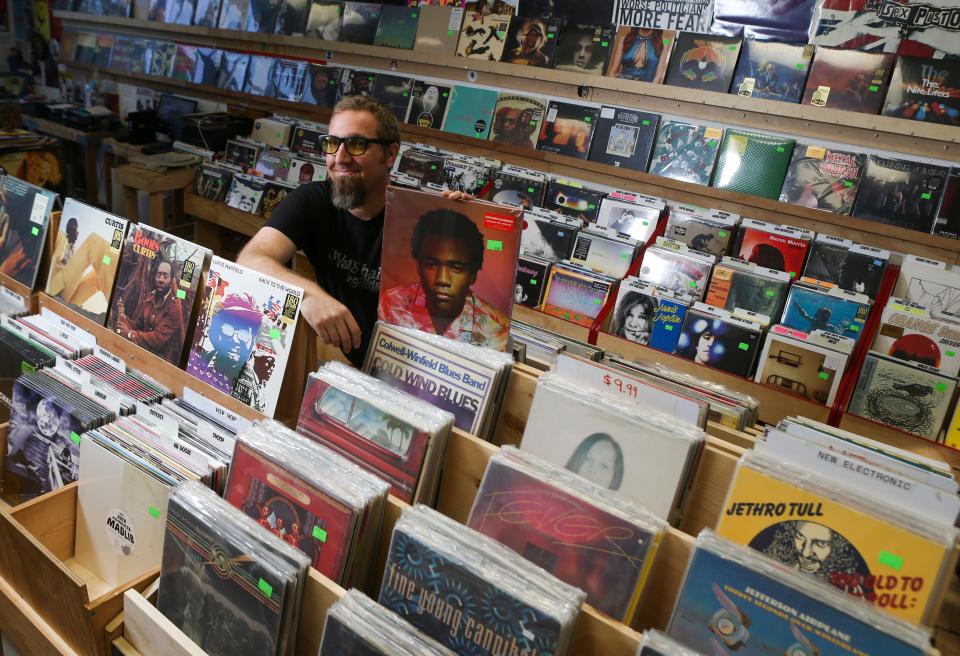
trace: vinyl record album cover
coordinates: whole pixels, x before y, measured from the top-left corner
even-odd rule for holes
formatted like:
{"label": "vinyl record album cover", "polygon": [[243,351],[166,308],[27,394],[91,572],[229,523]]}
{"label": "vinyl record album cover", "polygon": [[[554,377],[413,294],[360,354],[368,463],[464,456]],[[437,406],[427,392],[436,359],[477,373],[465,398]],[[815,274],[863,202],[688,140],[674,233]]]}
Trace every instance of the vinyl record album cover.
{"label": "vinyl record album cover", "polygon": [[260,205],[266,183],[265,179],[255,176],[237,173],[233,175],[230,187],[224,202],[229,207],[253,214],[255,214]]}
{"label": "vinyl record album cover", "polygon": [[341,69],[318,64],[310,63],[307,69],[303,91],[300,102],[312,104],[323,107],[333,107],[336,102],[338,91],[338,82]]}
{"label": "vinyl record album cover", "polygon": [[608,197],[602,199],[596,223],[600,226],[607,227],[619,233],[625,234],[642,243],[646,243],[657,229],[660,218],[660,211],[653,208]]}
{"label": "vinyl record album cover", "polygon": [[658,132],[650,163],[649,173],[673,179],[705,185],[709,184],[723,132],[721,127],[708,127],[674,121],[663,121]]}
{"label": "vinyl record album cover", "polygon": [[712,183],[713,187],[774,200],[778,199],[795,144],[793,139],[731,129],[727,129],[721,145]]}
{"label": "vinyl record album cover", "polygon": [[945,376],[932,369],[899,361],[870,352],[865,360],[850,402],[849,411],[854,414],[936,442],[952,404],[957,379]]}
{"label": "vinyl record album cover", "polygon": [[739,61],[729,93],[747,97],[769,99],[795,103],[799,103],[803,94],[813,52],[812,46],[746,39],[743,43]]}
{"label": "vinyl record album cover", "polygon": [[501,170],[496,175],[493,181],[493,185],[488,197],[493,203],[512,205],[517,205],[527,210],[542,204],[546,186],[545,180],[528,178],[521,175],[512,174]]}
{"label": "vinyl record album cover", "polygon": [[955,126],[960,125],[960,63],[954,60],[925,59],[914,57],[901,57],[897,61],[890,83],[882,113],[887,116],[891,116],[919,121]]}
{"label": "vinyl record album cover", "polygon": [[377,30],[374,38],[373,45],[403,49],[412,49],[416,38],[419,16],[419,8],[400,5],[384,5],[382,9]]}
{"label": "vinyl record album cover", "polygon": [[338,90],[338,101],[345,97],[353,95],[371,96],[375,82],[379,74],[371,71],[366,71],[347,68],[342,68],[340,76]]}
{"label": "vinyl record album cover", "polygon": [[195,193],[201,197],[223,203],[230,188],[233,172],[232,170],[214,165],[201,164],[197,174],[196,181]]}
{"label": "vinyl record album cover", "polygon": [[705,311],[708,306],[694,305],[686,313],[675,353],[680,357],[736,375],[749,378],[753,373],[762,343],[763,332],[760,326],[751,322],[738,322],[735,317],[724,316]]}
{"label": "vinyl record album cover", "polygon": [[418,181],[421,186],[430,183],[438,185],[442,183],[444,174],[444,158],[437,153],[411,148],[403,152],[396,168],[397,172],[408,175]]}
{"label": "vinyl record album cover", "polygon": [[389,187],[385,214],[380,296],[378,318],[391,324],[418,329],[502,351],[506,349],[519,250],[522,218],[520,208],[496,205],[482,201],[461,202],[444,198],[439,194]]}
{"label": "vinyl record album cover", "polygon": [[480,198],[490,182],[490,168],[468,160],[451,157],[444,161],[441,185],[450,190],[465,192],[476,198]]}
{"label": "vinyl record album cover", "polygon": [[774,325],[768,333],[757,369],[755,382],[825,405],[832,406],[850,354],[842,353],[812,342],[808,333]]}
{"label": "vinyl record album cover", "polygon": [[[940,318],[948,315],[960,315],[960,273],[944,264],[907,256],[904,260],[893,294],[896,298],[904,298],[929,309],[932,316]],[[945,317],[953,320],[951,316]]]}
{"label": "vinyl record album cover", "polygon": [[421,4],[416,36],[414,44],[414,51],[433,53],[443,55],[450,55],[456,51],[464,15],[463,7],[456,5],[425,5]]}
{"label": "vinyl record album cover", "polygon": [[282,8],[278,15],[275,33],[285,35],[297,36],[304,35],[311,5],[310,0],[284,0]]}
{"label": "vinyl record album cover", "polygon": [[343,20],[338,40],[344,42],[369,45],[373,43],[380,17],[382,5],[378,3],[361,2],[354,0],[347,0],[344,5]]}
{"label": "vinyl record album cover", "polygon": [[248,65],[247,78],[244,84],[244,93],[260,96],[267,96],[271,83],[271,75],[273,68],[274,58],[266,56],[255,55],[251,55],[250,60]]}
{"label": "vinyl record album cover", "polygon": [[216,86],[218,81],[223,51],[215,48],[197,48],[196,53],[196,58],[192,81],[195,84],[211,86]]}
{"label": "vinyl record album cover", "polygon": [[222,89],[229,91],[242,92],[243,90],[250,59],[249,55],[242,53],[228,52],[224,51],[217,81],[217,86]]}
{"label": "vinyl record album cover", "polygon": [[752,225],[746,222],[741,227],[734,250],[734,256],[762,267],[787,272],[795,281],[800,276],[810,245],[810,240],[805,235],[788,230],[781,230],[775,227]]}
{"label": "vinyl record album cover", "polygon": [[514,287],[514,304],[538,309],[542,301],[550,266],[550,262],[537,257],[521,255],[518,261],[516,283]]}
{"label": "vinyl record album cover", "polygon": [[618,26],[613,50],[610,55],[606,72],[606,76],[658,84],[663,82],[676,38],[676,32],[672,30],[654,29],[625,26]]}
{"label": "vinyl record album cover", "polygon": [[[176,80],[191,82],[193,78],[194,69],[196,65],[196,57],[197,47],[195,46],[177,43],[173,68],[171,77]],[[113,68],[121,70],[131,70],[132,62],[129,49],[126,58],[127,62],[126,66],[121,66],[117,56],[117,49],[120,39],[118,39],[118,43],[115,47],[113,63]]]}
{"label": "vinyl record album cover", "polygon": [[315,2],[311,5],[305,30],[305,36],[328,41],[338,41],[342,26],[344,2],[341,0],[325,2],[321,1]]}
{"label": "vinyl record album cover", "polygon": [[453,88],[436,84],[422,80],[415,80],[410,93],[411,97],[408,112],[405,118],[407,123],[427,128],[440,129],[443,123],[450,97]]}
{"label": "vinyl record album cover", "polygon": [[124,219],[68,198],[64,203],[58,232],[55,238],[49,273],[45,289],[46,293],[102,326],[105,322],[128,223]]}
{"label": "vinyl record album cover", "polygon": [[510,24],[510,15],[486,14],[467,12],[464,17],[456,50],[458,56],[481,59],[491,61],[500,61],[505,49],[505,45]]}
{"label": "vinyl record album cover", "polygon": [[866,159],[866,155],[810,144],[797,143],[780,194],[779,201],[839,214],[849,214],[853,206]]}
{"label": "vinyl record album cover", "polygon": [[221,29],[236,30],[240,30],[244,29],[249,0],[222,0],[221,9],[217,26]]}
{"label": "vinyl record album cover", "polygon": [[554,69],[590,75],[603,75],[605,70],[609,53],[614,43],[615,27],[610,25],[565,24],[560,31],[560,37],[554,61]]}
{"label": "vinyl record album cover", "polygon": [[211,251],[141,223],[131,228],[121,259],[107,327],[130,341],[176,365],[180,362],[205,261]]}
{"label": "vinyl record album cover", "polygon": [[669,62],[664,83],[670,85],[725,93],[729,90],[737,62],[742,40],[738,37],[725,37],[716,35],[681,32],[676,35],[676,41]]}
{"label": "vinyl record album cover", "polygon": [[818,48],[811,68],[803,98],[802,104],[873,114],[879,113],[884,98],[894,61],[893,55],[852,50],[840,50],[828,48]]}
{"label": "vinyl record album cover", "polygon": [[287,183],[285,179],[280,180],[272,180],[266,182],[256,213],[269,222],[273,212],[280,203],[285,199],[288,194],[296,188],[294,184]]}
{"label": "vinyl record album cover", "polygon": [[516,16],[511,19],[509,30],[500,62],[548,68],[552,68],[554,57],[556,53],[561,22],[559,18],[520,17]]}
{"label": "vinyl record album cover", "polygon": [[826,287],[835,286],[847,291],[864,294],[872,299],[876,298],[885,273],[890,253],[873,248],[841,242],[837,243],[825,236],[821,236],[812,243],[809,257],[803,273],[802,280]]}
{"label": "vinyl record album cover", "polygon": [[554,179],[549,184],[544,202],[544,207],[581,220],[584,224],[595,222],[598,215],[600,202],[607,195],[602,191],[588,188],[572,181],[560,179]]}
{"label": "vinyl record album cover", "polygon": [[536,149],[585,160],[589,152],[592,135],[599,112],[596,107],[586,107],[572,103],[551,101],[541,128]]}
{"label": "vinyl record album cover", "polygon": [[509,93],[501,93],[498,98],[494,112],[493,123],[489,136],[489,140],[494,142],[531,148],[535,148],[540,132],[540,127],[546,112],[546,99]]}
{"label": "vinyl record album cover", "polygon": [[527,255],[535,256],[551,261],[559,261],[569,259],[579,229],[568,224],[532,214],[525,214],[523,221],[523,230],[521,238],[522,252]]}
{"label": "vinyl record album cover", "polygon": [[541,309],[546,314],[564,319],[583,326],[591,326],[606,302],[612,289],[612,279],[595,275],[579,268],[554,266],[551,270],[548,278]]}
{"label": "vinyl record album cover", "polygon": [[659,350],[671,353],[675,350],[685,314],[691,301],[682,299],[665,288],[656,286],[636,278],[628,278],[621,282],[610,328],[610,333],[638,344],[650,346]]}
{"label": "vinyl record album cover", "polygon": [[249,0],[245,24],[245,31],[248,32],[272,34],[274,32],[278,16],[283,0]]}
{"label": "vinyl record album cover", "polygon": [[782,321],[783,325],[809,333],[818,330],[837,334],[857,340],[861,337],[870,308],[868,303],[859,301],[856,297],[867,298],[857,294],[827,292],[796,283],[791,289],[787,299]]}
{"label": "vinyl record album cover", "polygon": [[228,164],[240,167],[243,171],[249,171],[255,168],[262,147],[258,144],[238,139],[232,139],[227,141],[225,148],[223,161]]}
{"label": "vinyl record album cover", "polygon": [[928,233],[932,231],[936,221],[936,215],[946,184],[950,168],[921,162],[870,155],[861,181],[859,193],[852,212],[853,216]]}
{"label": "vinyl record album cover", "polygon": [[56,194],[23,181],[7,174],[0,182],[0,215],[4,220],[0,222],[0,272],[31,289],[35,287],[50,221],[50,215],[58,198]]}
{"label": "vinyl record album cover", "polygon": [[195,8],[195,4],[194,0],[166,0],[164,14],[164,22],[168,24],[191,25]]}
{"label": "vinyl record album cover", "polygon": [[569,259],[572,263],[617,279],[622,279],[627,273],[632,264],[637,248],[636,240],[622,238],[611,231],[598,227],[592,227],[581,231],[577,236],[573,251]]}
{"label": "vinyl record album cover", "polygon": [[498,95],[496,90],[462,86],[455,86],[453,90],[449,108],[443,123],[443,131],[481,139],[487,139]]}
{"label": "vinyl record album cover", "polygon": [[936,368],[948,376],[955,377],[960,373],[960,354],[956,351],[960,338],[960,325],[931,317],[928,309],[910,302],[905,299],[891,298],[882,313],[880,325],[872,346],[873,350],[893,358],[904,361]]}
{"label": "vinyl record album cover", "polygon": [[666,248],[652,247],[646,250],[637,277],[643,280],[666,288],[672,291],[689,294],[697,300],[702,299],[706,290],[713,264],[711,259],[700,257]]}
{"label": "vinyl record album cover", "polygon": [[414,79],[406,77],[382,73],[377,75],[370,95],[385,105],[392,111],[398,122],[403,122],[407,116],[411,99],[410,97]]}
{"label": "vinyl record album cover", "polygon": [[588,160],[639,171],[646,171],[660,119],[659,115],[618,107],[602,106],[595,127]]}
{"label": "vinyl record album cover", "polygon": [[194,12],[193,25],[215,28],[220,14],[221,0],[197,0],[196,8]]}
{"label": "vinyl record album cover", "polygon": [[955,239],[960,239],[960,169],[952,166],[946,183],[943,197],[941,201],[933,231],[933,234],[948,237]]}
{"label": "vinyl record album cover", "polygon": [[739,266],[739,262],[726,259],[715,266],[705,301],[709,305],[725,309],[732,312],[739,309],[763,315],[774,321],[780,316],[791,279],[782,272],[757,267]]}
{"label": "vinyl record album cover", "polygon": [[270,73],[270,80],[265,95],[281,100],[292,102],[299,102],[302,94],[307,72],[307,62],[303,61],[275,58]]}
{"label": "vinyl record album cover", "polygon": [[268,416],[274,415],[300,309],[303,290],[214,256],[207,275],[201,311],[198,316],[186,372],[237,399]]}
{"label": "vinyl record album cover", "polygon": [[673,209],[669,214],[664,236],[669,239],[687,244],[691,249],[710,254],[719,258],[728,254],[732,243],[735,226],[733,226],[696,215]]}
{"label": "vinyl record album cover", "polygon": [[746,38],[762,41],[774,41],[790,43],[806,43],[813,12],[818,0],[796,0],[786,5],[773,4],[765,0],[713,0],[713,20],[710,31],[721,34],[742,34]]}

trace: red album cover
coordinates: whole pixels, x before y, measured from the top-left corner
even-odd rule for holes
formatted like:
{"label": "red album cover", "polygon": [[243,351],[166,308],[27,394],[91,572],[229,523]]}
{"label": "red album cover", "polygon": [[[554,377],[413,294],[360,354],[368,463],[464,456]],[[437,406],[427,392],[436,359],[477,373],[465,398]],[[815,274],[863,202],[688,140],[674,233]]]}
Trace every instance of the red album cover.
{"label": "red album cover", "polygon": [[735,256],[763,267],[787,272],[791,276],[791,280],[796,280],[802,271],[809,248],[809,240],[794,238],[781,234],[766,231],[755,228],[746,227],[742,229],[740,240]]}
{"label": "red album cover", "polygon": [[383,238],[381,281],[378,318],[386,323],[412,328],[503,351],[507,348],[514,284],[521,240],[522,211],[519,207],[503,206],[479,200],[461,201],[448,199],[436,193],[389,186],[387,192]]}
{"label": "red album cover", "polygon": [[391,494],[408,503],[413,503],[415,494],[429,444],[430,434],[419,430],[394,416],[312,375],[308,380],[298,420],[297,431],[322,443],[372,473],[391,483]]}
{"label": "red album cover", "polygon": [[238,440],[224,496],[225,500],[251,517],[266,529],[307,554],[314,568],[337,583],[343,583],[344,567],[352,545],[354,517],[353,510]]}
{"label": "red album cover", "polygon": [[808,77],[802,104],[819,106],[871,114],[878,114],[883,103],[895,58],[893,54],[872,53],[824,48],[818,48]]}
{"label": "red album cover", "polygon": [[560,579],[585,591],[588,603],[622,622],[630,620],[648,569],[648,560],[656,538],[650,532],[545,482],[496,460],[491,460],[482,482],[468,520],[468,526],[500,542]]}

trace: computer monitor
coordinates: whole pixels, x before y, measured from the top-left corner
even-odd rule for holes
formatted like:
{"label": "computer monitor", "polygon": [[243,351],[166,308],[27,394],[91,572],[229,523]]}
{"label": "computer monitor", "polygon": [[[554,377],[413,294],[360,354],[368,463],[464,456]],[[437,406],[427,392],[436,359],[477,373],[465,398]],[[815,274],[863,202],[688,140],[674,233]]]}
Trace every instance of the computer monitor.
{"label": "computer monitor", "polygon": [[172,140],[178,140],[184,125],[183,116],[197,112],[198,101],[169,94],[161,94],[157,110],[158,132],[165,134]]}

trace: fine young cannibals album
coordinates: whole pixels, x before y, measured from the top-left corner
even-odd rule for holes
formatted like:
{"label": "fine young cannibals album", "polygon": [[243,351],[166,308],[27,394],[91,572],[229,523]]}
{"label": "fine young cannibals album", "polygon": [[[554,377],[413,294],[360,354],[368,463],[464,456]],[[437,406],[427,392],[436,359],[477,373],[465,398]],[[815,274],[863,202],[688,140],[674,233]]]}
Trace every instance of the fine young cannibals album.
{"label": "fine young cannibals album", "polygon": [[727,37],[710,34],[700,34],[689,32],[680,32],[677,36],[665,77],[664,84],[726,93],[730,87],[738,59],[742,39],[738,37]]}
{"label": "fine young cannibals album", "polygon": [[821,286],[830,287],[835,286],[847,291],[864,294],[870,298],[875,299],[882,283],[890,256],[890,252],[854,243],[848,240],[828,235],[821,234],[812,242],[809,256],[801,280]]}
{"label": "fine young cannibals album", "polygon": [[960,65],[953,59],[931,59],[915,57],[899,57],[887,93],[883,111],[884,115],[931,123],[943,124],[951,126],[960,125]]}
{"label": "fine young cannibals album", "polygon": [[546,104],[545,99],[535,97],[512,94],[501,93],[497,100],[493,118],[493,123],[489,135],[489,140],[499,143],[532,148],[536,146],[541,127],[546,111]]}
{"label": "fine young cannibals album", "polygon": [[124,219],[68,198],[64,204],[50,264],[50,268],[45,290],[48,294],[101,325],[105,322],[128,223]]}
{"label": "fine young cannibals album", "polygon": [[614,42],[615,27],[607,25],[566,24],[561,28],[559,41],[554,61],[554,69],[592,75],[603,75],[610,50]]}
{"label": "fine young cannibals album", "polygon": [[732,315],[729,312],[700,303],[695,303],[686,313],[675,353],[680,356],[698,363],[744,377],[751,377],[762,345],[763,331],[760,324]]}
{"label": "fine young cannibals album", "polygon": [[944,191],[949,171],[948,167],[914,161],[869,155],[858,193],[852,212],[853,216],[909,229],[930,233],[936,221],[937,209]]}
{"label": "fine young cannibals album", "polygon": [[7,174],[0,181],[0,231],[0,271],[28,288],[34,288],[50,221],[50,215],[57,198],[56,194],[25,182]]}
{"label": "fine young cannibals album", "polygon": [[879,113],[883,101],[895,56],[889,54],[825,48],[817,48],[803,97],[802,104],[873,114]]}
{"label": "fine young cannibals album", "polygon": [[799,103],[802,97],[813,51],[812,46],[747,39],[743,43],[739,61],[730,90],[731,94],[749,97],[777,100],[786,102]]}
{"label": "fine young cannibals album", "polygon": [[445,198],[436,193],[390,187],[387,192],[385,216],[380,298],[378,316],[382,321],[500,350],[506,350],[522,227],[521,211],[518,207],[500,206],[482,201],[466,203]]}
{"label": "fine young cannibals album", "polygon": [[677,180],[705,185],[710,182],[723,130],[717,127],[708,127],[674,121],[663,121],[659,130],[650,162],[649,173]]}
{"label": "fine young cannibals album", "polygon": [[625,108],[603,106],[596,121],[588,160],[639,171],[646,171],[650,158],[660,119],[659,115]]}
{"label": "fine young cannibals album", "polygon": [[852,340],[838,336],[821,333],[806,333],[778,325],[771,328],[767,336],[758,366],[755,381],[827,406],[832,406],[853,346]]}
{"label": "fine young cannibals album", "polygon": [[672,638],[702,654],[739,654],[743,656],[765,656],[769,654],[819,654],[833,656],[855,653],[871,656],[894,653],[906,656],[924,656],[930,653],[929,634],[905,622],[893,622],[868,609],[853,605],[841,594],[768,562],[766,558],[714,535],[707,529],[698,538],[667,632]]}
{"label": "fine young cannibals album", "polygon": [[733,250],[735,256],[759,266],[786,272],[795,280],[799,278],[810,247],[812,233],[800,230],[754,220],[744,220],[738,233],[738,240]]}
{"label": "fine young cannibals album", "polygon": [[538,149],[585,160],[590,150],[591,139],[599,112],[596,108],[570,103],[551,101],[541,128],[537,145]]}
{"label": "fine young cannibals album", "polygon": [[866,159],[865,155],[858,153],[809,144],[796,144],[780,195],[779,201],[839,214],[849,214],[853,207]]}
{"label": "fine young cannibals album", "polygon": [[837,288],[827,290],[797,282],[791,288],[785,306],[782,322],[785,326],[806,332],[823,331],[851,338],[857,341],[862,335],[867,317],[870,310],[870,301],[865,295],[848,292]]}
{"label": "fine young cannibals album", "polygon": [[712,182],[713,187],[774,200],[779,197],[795,143],[793,139],[731,129],[727,129],[724,135]]}
{"label": "fine young cannibals album", "polygon": [[603,191],[587,188],[578,183],[569,180],[554,178],[549,184],[544,201],[544,207],[562,214],[579,219],[585,224],[595,222],[597,218],[601,201],[606,195]]}
{"label": "fine young cannibals album", "polygon": [[677,345],[686,312],[693,301],[689,295],[674,292],[633,277],[628,277],[621,282],[610,328],[610,333],[636,343],[649,346],[668,353],[673,353]]}
{"label": "fine young cannibals album", "polygon": [[209,250],[154,228],[142,224],[133,226],[130,230],[121,260],[107,326],[111,330],[147,350],[174,364],[179,364],[191,322],[195,299],[205,263],[210,256]]}
{"label": "fine young cannibals album", "polygon": [[552,316],[556,316],[583,326],[591,326],[608,299],[615,280],[572,265],[555,264],[550,271],[541,307],[541,311]]}
{"label": "fine young cannibals album", "polygon": [[498,94],[496,90],[462,86],[454,86],[449,108],[443,123],[443,131],[486,140],[490,130]]}
{"label": "fine young cannibals album", "polygon": [[562,21],[558,18],[520,17],[516,16],[511,19],[509,29],[500,62],[547,68],[552,68],[556,52],[560,28]]}
{"label": "fine young cannibals album", "polygon": [[663,82],[677,34],[674,30],[653,29],[625,26],[619,26],[605,75],[612,77],[656,84]]}
{"label": "fine young cannibals album", "polygon": [[[938,530],[920,517],[906,517],[893,506],[826,477],[800,469],[770,455],[750,452],[740,460],[717,526],[718,535],[774,558],[792,570],[835,587],[874,606],[878,610],[907,621],[919,623],[925,620],[941,587],[953,545],[952,532]],[[913,584],[905,587],[901,577],[909,577]],[[775,510],[770,513],[758,511],[769,506]]]}
{"label": "fine young cannibals album", "polygon": [[960,325],[931,316],[929,308],[913,303],[908,300],[891,297],[881,315],[881,324],[873,343],[872,350],[899,360],[936,368],[948,376],[955,377],[960,373],[960,355],[956,350],[960,344]]}
{"label": "fine young cannibals album", "polygon": [[415,80],[410,93],[411,98],[408,112],[405,118],[407,123],[427,128],[440,129],[443,123],[452,90],[452,87],[444,86],[421,80]]}
{"label": "fine young cannibals album", "polygon": [[658,238],[657,244],[647,249],[644,253],[638,277],[646,281],[666,288],[672,291],[689,294],[696,300],[701,300],[706,291],[715,258],[708,254],[688,250],[681,244]]}
{"label": "fine young cannibals album", "polygon": [[463,23],[456,49],[456,55],[464,57],[480,59],[491,61],[500,61],[505,49],[505,44],[510,25],[510,16],[498,14],[482,14],[478,12],[469,12],[464,15]]}
{"label": "fine young cannibals album", "polygon": [[854,414],[936,442],[951,406],[956,385],[956,379],[943,375],[937,370],[921,364],[909,364],[870,351],[864,362],[858,381],[851,398],[849,411]]}
{"label": "fine young cannibals album", "polygon": [[202,306],[197,320],[186,372],[270,417],[275,411],[300,309],[303,290],[215,256],[207,273]]}

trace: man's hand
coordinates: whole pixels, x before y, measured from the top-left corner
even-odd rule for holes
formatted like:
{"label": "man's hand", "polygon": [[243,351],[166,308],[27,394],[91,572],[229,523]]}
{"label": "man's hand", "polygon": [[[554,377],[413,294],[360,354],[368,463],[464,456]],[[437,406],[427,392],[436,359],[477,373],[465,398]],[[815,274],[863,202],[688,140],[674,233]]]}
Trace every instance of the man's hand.
{"label": "man's hand", "polygon": [[443,197],[448,198],[452,200],[465,201],[473,200],[474,196],[465,192],[456,190],[445,190],[441,192]]}
{"label": "man's hand", "polygon": [[340,348],[345,354],[360,347],[361,341],[361,331],[355,319],[348,308],[325,292],[318,289],[319,293],[312,293],[306,296],[301,307],[301,313],[306,321],[312,326],[324,343]]}

